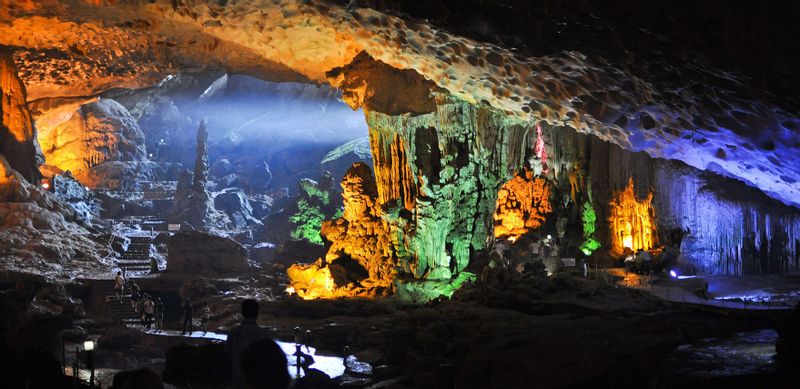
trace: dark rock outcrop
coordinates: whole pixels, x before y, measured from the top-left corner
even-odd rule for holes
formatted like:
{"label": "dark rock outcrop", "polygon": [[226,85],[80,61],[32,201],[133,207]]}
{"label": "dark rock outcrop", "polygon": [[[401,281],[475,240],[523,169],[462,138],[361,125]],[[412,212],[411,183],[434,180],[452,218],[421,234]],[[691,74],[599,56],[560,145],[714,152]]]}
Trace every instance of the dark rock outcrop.
{"label": "dark rock outcrop", "polygon": [[215,276],[248,271],[249,267],[246,249],[231,239],[195,232],[178,232],[170,238],[168,245],[167,271],[180,273]]}
{"label": "dark rock outcrop", "polygon": [[25,86],[17,75],[12,52],[9,48],[0,45],[0,155],[4,155],[10,166],[19,172],[26,180],[37,183],[40,177],[38,167],[44,160],[38,143],[36,130],[27,104]]}

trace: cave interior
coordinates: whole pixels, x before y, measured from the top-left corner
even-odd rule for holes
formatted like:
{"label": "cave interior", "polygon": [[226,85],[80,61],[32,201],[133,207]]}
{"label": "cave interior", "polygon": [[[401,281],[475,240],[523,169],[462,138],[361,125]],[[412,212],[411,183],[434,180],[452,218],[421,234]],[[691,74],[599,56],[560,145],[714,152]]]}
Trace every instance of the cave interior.
{"label": "cave interior", "polygon": [[[794,55],[800,38],[788,25],[800,11],[785,3],[690,1],[675,7],[626,1],[599,2],[415,1],[32,0],[0,2],[0,305],[4,354],[58,360],[60,381],[22,361],[0,376],[13,386],[56,387],[79,375],[84,349],[68,357],[65,344],[97,343],[98,383],[134,366],[155,369],[163,380],[178,387],[229,383],[230,372],[196,368],[217,357],[225,336],[238,322],[239,303],[250,297],[263,304],[259,323],[269,326],[274,338],[310,344],[314,332],[317,364],[292,376],[309,387],[368,387],[526,387],[532,378],[542,387],[585,385],[613,386],[647,382],[656,388],[726,382],[738,373],[702,378],[668,367],[676,346],[702,339],[776,328],[779,360],[798,357],[798,334],[785,329],[800,295],[800,93]],[[166,329],[161,336],[136,324],[140,312],[109,296],[117,271],[166,304]],[[183,339],[179,334],[182,304],[186,299],[213,307],[209,336]],[[748,372],[744,385],[783,380],[783,369]],[[516,360],[481,377],[478,367],[507,357]],[[585,365],[599,356],[605,360],[567,378],[570,363]],[[584,351],[582,357],[565,357],[565,346]],[[293,370],[294,342],[283,343]],[[635,357],[645,360],[642,369],[625,367]],[[550,355],[568,360],[529,365]],[[610,352],[591,329],[614,342]],[[182,358],[196,362],[194,367],[175,364]],[[297,338],[297,323],[310,331]]]}

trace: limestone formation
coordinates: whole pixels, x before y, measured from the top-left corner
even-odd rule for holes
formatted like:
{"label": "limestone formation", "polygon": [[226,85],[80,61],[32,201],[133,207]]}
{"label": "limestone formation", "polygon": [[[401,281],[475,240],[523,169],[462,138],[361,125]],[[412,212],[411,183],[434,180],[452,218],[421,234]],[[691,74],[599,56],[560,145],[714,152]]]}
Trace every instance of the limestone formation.
{"label": "limestone formation", "polygon": [[25,86],[18,76],[12,52],[9,48],[0,45],[0,153],[11,167],[20,173],[26,180],[36,183],[41,176],[38,171],[38,166],[44,161],[40,150],[35,127],[27,103]]}
{"label": "limestone formation", "polygon": [[95,271],[106,269],[110,265],[103,259],[108,253],[108,249],[101,243],[93,241],[90,231],[86,229],[72,209],[38,186],[28,183],[21,174],[13,170],[3,156],[0,154],[0,243],[0,255],[3,259],[0,263],[0,267],[7,270],[22,270],[60,278],[75,277]]}
{"label": "limestone formation", "polygon": [[362,163],[356,163],[348,171],[341,183],[344,211],[341,218],[323,223],[321,234],[331,243],[325,257],[312,264],[306,265],[293,265],[288,271],[294,289],[302,298],[327,298],[343,296],[369,296],[384,295],[393,291],[392,283],[396,275],[392,244],[387,223],[380,218],[381,211],[377,204],[377,190],[373,176],[368,166]]}
{"label": "limestone formation", "polygon": [[[556,125],[565,125],[633,151],[644,151],[656,158],[678,159],[699,169],[717,171],[743,181],[788,204],[800,204],[796,146],[798,111],[790,104],[778,104],[737,74],[723,71],[703,62],[676,61],[659,50],[640,50],[648,55],[634,55],[624,50],[590,53],[561,46],[537,56],[464,37],[443,29],[362,7],[348,12],[343,5],[325,2],[290,0],[273,1],[261,0],[243,4],[202,0],[110,3],[96,2],[40,0],[18,7],[6,1],[1,7],[0,43],[21,48],[18,58],[32,98],[91,95],[114,86],[128,87],[149,85],[167,76],[173,66],[189,63],[213,68],[221,67],[274,80],[326,82],[326,71],[356,63],[353,81],[332,79],[347,89],[347,101],[372,103],[379,112],[396,113],[395,109],[407,109],[418,114],[432,106],[416,98],[394,103],[381,93],[405,93],[403,89],[378,87],[383,81],[371,79],[375,64],[362,64],[366,55],[393,68],[417,71],[422,78],[465,102],[490,107],[523,125],[537,119]],[[59,53],[58,59],[44,54],[45,50]],[[69,67],[71,72],[53,71]]]}
{"label": "limestone formation", "polygon": [[[70,103],[51,110],[37,119],[41,127],[39,138],[48,165],[56,166],[62,170],[71,172],[75,178],[85,185],[93,188],[100,187],[125,187],[137,179],[136,175],[128,177],[125,170],[136,171],[136,166],[146,160],[143,132],[125,107],[111,99],[99,98],[74,108]],[[117,177],[121,177],[125,181],[115,186]]]}
{"label": "limestone formation", "polygon": [[246,249],[231,239],[195,232],[180,232],[170,237],[168,244],[167,272],[171,272],[198,275],[215,276],[234,274],[244,272],[249,269]]}
{"label": "limestone formation", "polygon": [[186,171],[182,174],[176,190],[173,208],[168,217],[169,223],[182,224],[182,229],[200,231],[204,232],[228,225],[229,221],[225,215],[217,211],[214,207],[213,201],[207,189],[208,170],[207,143],[208,133],[202,120],[197,130],[197,137],[195,167],[194,173]]}
{"label": "limestone formation", "polygon": [[459,280],[459,284],[470,277],[464,272],[472,253],[484,249],[491,235],[498,188],[520,168],[533,148],[524,140],[530,137],[532,129],[515,125],[492,113],[451,97],[435,96],[436,110],[428,114],[392,116],[366,109],[367,120],[370,127],[370,141],[375,169],[375,185],[367,167],[357,162],[342,181],[345,208],[343,218],[323,224],[323,236],[332,243],[325,258],[312,265],[299,265],[288,270],[295,289],[301,296],[308,298],[358,294],[369,295],[395,290],[387,288],[397,276],[424,282],[440,282],[420,289],[447,289],[451,280]]}
{"label": "limestone formation", "polygon": [[554,210],[551,201],[551,188],[545,178],[533,176],[533,172],[527,170],[519,174],[515,175],[513,179],[504,184],[498,192],[497,205],[494,217],[495,222],[494,231],[494,236],[500,238],[510,238],[514,240],[527,233],[538,229],[544,224],[547,215]]}

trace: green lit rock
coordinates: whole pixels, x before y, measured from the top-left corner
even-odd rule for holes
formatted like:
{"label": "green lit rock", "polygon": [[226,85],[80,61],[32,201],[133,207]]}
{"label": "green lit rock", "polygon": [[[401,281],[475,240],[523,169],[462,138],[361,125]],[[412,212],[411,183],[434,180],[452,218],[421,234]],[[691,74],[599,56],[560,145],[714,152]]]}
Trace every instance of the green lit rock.
{"label": "green lit rock", "polygon": [[461,272],[455,278],[448,280],[429,280],[409,282],[399,282],[396,287],[395,298],[400,301],[405,303],[418,304],[426,302],[440,297],[451,298],[455,291],[467,283],[476,281],[476,275],[470,272]]}
{"label": "green lit rock", "polygon": [[418,280],[456,280],[468,264],[472,253],[484,249],[492,234],[493,218],[498,188],[523,166],[533,130],[530,125],[523,125],[505,115],[449,97],[439,96],[435,112],[413,116],[407,115],[393,116],[367,110],[366,114],[369,130],[380,206],[392,212],[384,216],[392,233],[398,265],[403,272]]}

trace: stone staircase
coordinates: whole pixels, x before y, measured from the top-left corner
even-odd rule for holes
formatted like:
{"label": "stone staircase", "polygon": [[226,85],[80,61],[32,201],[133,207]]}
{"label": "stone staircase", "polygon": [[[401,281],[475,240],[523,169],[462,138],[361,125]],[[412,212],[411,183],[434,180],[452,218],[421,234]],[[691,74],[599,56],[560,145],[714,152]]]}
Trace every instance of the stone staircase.
{"label": "stone staircase", "polygon": [[150,272],[150,251],[153,244],[153,238],[149,236],[134,236],[130,238],[130,243],[126,251],[116,260],[117,266],[127,274],[131,274],[131,272]]}
{"label": "stone staircase", "polygon": [[127,288],[124,290],[126,294],[122,296],[122,300],[117,300],[114,290],[114,280],[98,280],[96,284],[105,302],[110,305],[111,312],[115,319],[121,320],[126,323],[138,323],[140,319],[138,314],[134,310],[132,305],[131,296]]}

